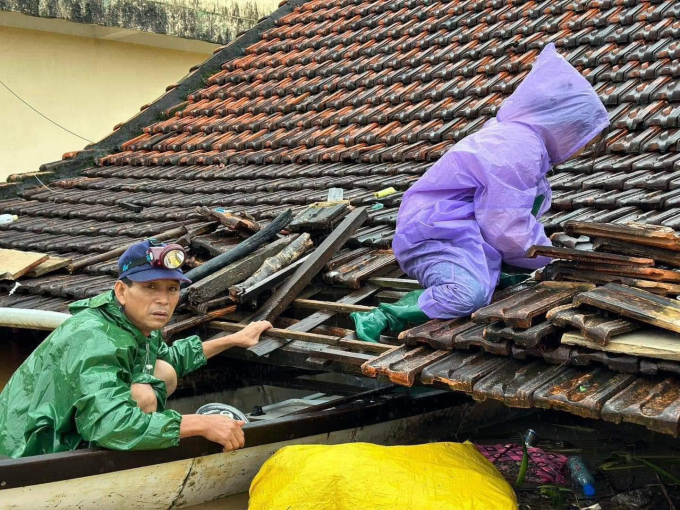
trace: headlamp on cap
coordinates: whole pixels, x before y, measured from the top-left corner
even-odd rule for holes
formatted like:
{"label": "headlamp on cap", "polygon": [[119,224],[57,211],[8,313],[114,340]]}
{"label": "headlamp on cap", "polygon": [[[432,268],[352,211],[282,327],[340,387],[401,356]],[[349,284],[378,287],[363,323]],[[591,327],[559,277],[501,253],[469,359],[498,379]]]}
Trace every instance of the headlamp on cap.
{"label": "headlamp on cap", "polygon": [[177,244],[170,244],[163,246],[154,239],[150,239],[150,246],[147,250],[146,256],[131,260],[122,269],[125,271],[141,265],[149,264],[153,267],[157,267],[172,270],[179,269],[185,261],[186,257],[186,253],[184,248]]}

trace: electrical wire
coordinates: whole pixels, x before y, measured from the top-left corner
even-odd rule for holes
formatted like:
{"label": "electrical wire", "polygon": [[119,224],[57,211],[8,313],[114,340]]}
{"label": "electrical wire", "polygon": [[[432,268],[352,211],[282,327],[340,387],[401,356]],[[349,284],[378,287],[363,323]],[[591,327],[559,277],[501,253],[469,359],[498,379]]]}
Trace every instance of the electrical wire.
{"label": "electrical wire", "polygon": [[0,84],[4,87],[13,95],[32,110],[41,116],[48,121],[65,131],[81,139],[91,143],[95,143],[93,141],[83,137],[73,132],[47,117],[28,103],[18,95],[11,89],[0,79]]}

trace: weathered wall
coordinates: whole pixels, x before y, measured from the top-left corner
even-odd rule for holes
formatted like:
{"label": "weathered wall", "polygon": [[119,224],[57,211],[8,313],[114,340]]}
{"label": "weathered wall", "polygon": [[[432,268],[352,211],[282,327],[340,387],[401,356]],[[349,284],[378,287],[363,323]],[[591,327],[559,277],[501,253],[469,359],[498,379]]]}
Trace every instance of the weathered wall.
{"label": "weathered wall", "polygon": [[[96,141],[110,133],[114,125],[125,121],[140,111],[140,106],[151,102],[165,92],[167,85],[177,82],[194,66],[204,61],[211,54],[172,50],[91,38],[67,36],[47,32],[4,27],[0,26],[0,80],[44,115],[81,136]],[[53,125],[23,104],[0,85],[0,118],[4,129],[0,141],[0,181],[4,181],[9,174],[38,171],[40,164],[61,159],[62,153],[81,149],[88,143]]]}
{"label": "weathered wall", "polygon": [[279,0],[93,0],[0,0],[0,10],[16,12],[43,18],[56,18],[76,22],[123,28],[206,41],[218,44],[223,44],[234,38],[237,33],[253,26],[258,19],[271,13],[276,9]]}

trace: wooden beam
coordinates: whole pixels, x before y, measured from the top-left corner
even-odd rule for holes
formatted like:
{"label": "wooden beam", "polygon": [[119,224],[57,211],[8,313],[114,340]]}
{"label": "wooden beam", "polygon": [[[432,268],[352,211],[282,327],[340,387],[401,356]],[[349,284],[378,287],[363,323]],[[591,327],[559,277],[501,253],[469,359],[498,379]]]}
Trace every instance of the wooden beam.
{"label": "wooden beam", "polygon": [[[347,339],[340,337],[316,333],[293,331],[286,329],[273,328],[266,331],[262,336],[267,337],[297,340],[299,341],[345,348],[354,351],[365,351],[371,353],[380,354],[394,348],[395,346],[363,341]],[[220,321],[214,321],[207,325],[211,329],[232,332],[238,332],[245,328],[246,324],[233,323]]]}
{"label": "wooden beam", "polygon": [[293,302],[293,306],[304,309],[308,309],[332,311],[341,313],[364,312],[373,311],[375,307],[351,304],[346,304],[338,302],[319,301],[307,299],[297,299]]}
{"label": "wooden beam", "polygon": [[162,335],[166,341],[170,341],[174,335],[180,332],[205,323],[218,318],[234,313],[236,310],[236,305],[232,305],[224,308],[211,311],[204,315],[194,316],[179,322],[168,325],[162,331]]}
{"label": "wooden beam", "polygon": [[10,280],[14,280],[26,274],[27,272],[48,260],[49,256],[47,254],[41,253],[7,249],[0,249],[0,279]]}
{"label": "wooden beam", "polygon": [[220,269],[206,277],[192,284],[182,291],[184,299],[188,298],[191,303],[195,304],[210,300],[233,285],[246,279],[258,269],[266,259],[278,253],[291,243],[297,235],[276,240],[272,243],[264,245],[250,254]]}
{"label": "wooden beam", "polygon": [[[333,345],[337,346],[342,338],[328,335],[319,334],[296,331],[291,331],[287,329],[281,329],[273,328],[266,331],[263,335],[268,337],[299,340],[316,343],[321,343],[327,345]],[[220,321],[214,321],[208,326],[212,329],[233,332],[238,332],[248,326],[245,324],[224,322]]]}
{"label": "wooden beam", "polygon": [[411,279],[390,278],[384,277],[375,277],[367,279],[367,283],[377,286],[391,289],[404,290],[420,290],[423,288],[417,280]]}
{"label": "wooden beam", "polygon": [[38,277],[48,273],[56,271],[65,267],[69,265],[72,261],[72,259],[55,256],[50,256],[47,260],[29,271],[25,276],[32,278]]}
{"label": "wooden beam", "polygon": [[283,268],[275,273],[247,288],[238,291],[236,299],[239,303],[246,303],[257,298],[261,293],[274,287],[290,276],[307,260],[307,256],[294,262],[288,266]]}
{"label": "wooden beam", "polygon": [[[273,320],[283,312],[314,277],[322,270],[325,265],[366,220],[368,216],[365,206],[356,209],[346,216],[340,224],[308,257],[305,263],[301,265],[291,277],[287,279],[255,315],[255,320]],[[281,341],[274,339],[269,342],[261,342],[248,350],[260,356],[279,348],[287,342],[286,340]]]}
{"label": "wooden beam", "polygon": [[246,256],[276,237],[279,232],[289,224],[292,219],[292,211],[289,209],[282,213],[264,228],[242,242],[232,249],[212,259],[199,267],[187,272],[186,276],[195,283],[236,261]]}
{"label": "wooden beam", "polygon": [[304,253],[313,247],[313,243],[308,233],[303,233],[296,236],[296,238],[282,250],[266,259],[257,270],[252,273],[248,278],[239,285],[234,285],[229,288],[230,295],[237,301],[239,295],[243,293],[247,288],[254,286],[285,268],[290,266],[294,262],[301,258]]}

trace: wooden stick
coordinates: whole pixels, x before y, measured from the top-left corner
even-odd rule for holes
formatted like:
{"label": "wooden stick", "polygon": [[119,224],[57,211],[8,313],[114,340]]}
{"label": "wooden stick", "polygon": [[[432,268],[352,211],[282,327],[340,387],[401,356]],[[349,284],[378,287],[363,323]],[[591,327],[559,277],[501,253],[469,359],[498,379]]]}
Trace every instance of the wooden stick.
{"label": "wooden stick", "polygon": [[[375,343],[352,340],[346,340],[341,337],[284,329],[273,328],[266,331],[263,335],[265,336],[290,340],[296,340],[339,347],[343,347],[354,350],[364,350],[373,353],[381,353],[393,349],[394,346]],[[245,328],[246,324],[241,324],[218,321],[214,321],[209,324],[210,328],[224,331],[237,332]]]}
{"label": "wooden stick", "polygon": [[298,267],[304,263],[309,256],[305,256],[264,279],[252,286],[244,289],[238,294],[237,299],[238,303],[246,303],[255,299],[262,293],[278,285],[296,271]]}
{"label": "wooden stick", "polygon": [[[337,346],[342,338],[333,336],[296,331],[292,331],[287,329],[281,329],[273,328],[266,331],[263,335],[275,338],[292,339]],[[238,332],[245,328],[247,324],[241,324],[217,321],[210,323],[210,328],[233,332]]]}
{"label": "wooden stick", "polygon": [[[360,207],[351,212],[329,236],[309,255],[305,263],[301,265],[293,275],[285,281],[255,315],[256,319],[272,320],[279,316],[317,274],[333,256],[368,218],[366,207]],[[282,343],[274,341],[275,342],[261,342],[248,350],[260,356],[268,353],[280,347]]]}
{"label": "wooden stick", "polygon": [[194,316],[184,320],[167,326],[163,329],[162,333],[165,340],[168,341],[177,333],[205,323],[214,319],[228,315],[236,311],[236,305],[232,305],[224,308],[211,311],[204,315]]}
{"label": "wooden stick", "polygon": [[310,248],[313,246],[309,233],[303,233],[287,246],[276,254],[267,258],[257,270],[252,275],[239,285],[234,285],[229,288],[230,295],[236,301],[239,295],[243,294],[248,288],[253,286],[297,260]]}
{"label": "wooden stick", "polygon": [[384,288],[403,290],[420,290],[423,288],[417,280],[409,279],[392,278],[382,277],[376,277],[367,279],[367,283]]}
{"label": "wooden stick", "polygon": [[[266,259],[278,253],[293,241],[294,237],[286,237],[260,247],[253,252],[226,266],[182,290],[181,301],[188,298],[191,303],[196,304],[211,299],[234,284],[247,278],[257,270]],[[192,274],[193,270],[186,275]]]}
{"label": "wooden stick", "polygon": [[345,304],[337,302],[320,301],[307,299],[296,299],[293,303],[294,307],[305,309],[323,310],[343,313],[362,312],[366,312],[375,310],[375,307],[351,304]]}
{"label": "wooden stick", "polygon": [[188,272],[186,276],[195,283],[210,275],[228,265],[246,256],[276,237],[279,232],[289,224],[293,217],[290,208],[281,214],[264,228],[239,244],[235,247],[227,252],[212,259],[199,267]]}

